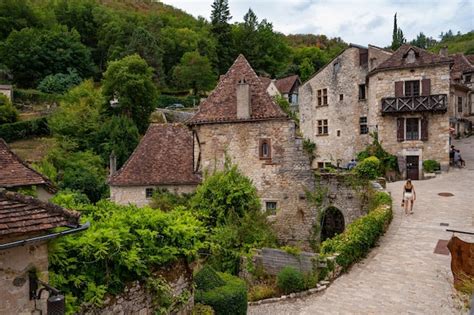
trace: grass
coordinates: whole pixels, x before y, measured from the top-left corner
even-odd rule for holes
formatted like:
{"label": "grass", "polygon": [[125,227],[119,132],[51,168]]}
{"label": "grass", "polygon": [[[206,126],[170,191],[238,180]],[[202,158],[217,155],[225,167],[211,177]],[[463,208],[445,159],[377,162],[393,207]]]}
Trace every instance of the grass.
{"label": "grass", "polygon": [[37,162],[41,160],[55,144],[54,138],[50,137],[42,137],[38,138],[33,138],[16,141],[9,143],[9,146],[13,152],[17,154],[20,158],[29,163]]}

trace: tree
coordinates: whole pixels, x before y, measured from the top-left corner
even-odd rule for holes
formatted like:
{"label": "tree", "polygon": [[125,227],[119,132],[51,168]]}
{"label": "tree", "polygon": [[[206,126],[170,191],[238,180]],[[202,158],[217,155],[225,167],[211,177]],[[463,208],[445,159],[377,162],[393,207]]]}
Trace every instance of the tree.
{"label": "tree", "polygon": [[211,20],[211,31],[215,38],[217,43],[216,46],[216,51],[218,59],[217,67],[219,74],[225,73],[232,63],[234,55],[233,53],[232,36],[232,31],[229,22],[232,17],[230,14],[228,0],[214,0],[212,5]]}
{"label": "tree", "polygon": [[18,120],[18,112],[11,102],[5,95],[1,94],[0,95],[0,125],[6,123],[12,123]]}
{"label": "tree", "polygon": [[198,51],[185,53],[181,59],[180,63],[173,69],[173,78],[179,87],[192,89],[194,95],[198,95],[202,91],[210,90],[215,85],[215,74],[213,73],[211,65],[207,57],[200,55]]}
{"label": "tree", "polygon": [[397,25],[397,15],[395,12],[394,19],[393,32],[392,36],[392,40],[391,49],[395,51],[396,50],[403,44],[407,41],[406,40],[404,37],[403,32]]}
{"label": "tree", "polygon": [[41,24],[40,18],[38,16],[37,12],[35,12],[30,4],[25,0],[2,0],[0,3],[0,40],[7,38],[10,33],[14,30],[20,30],[24,28],[31,27],[35,27]]}
{"label": "tree", "polygon": [[61,73],[46,76],[38,85],[38,90],[39,90],[45,93],[51,93],[62,94],[68,90],[72,87],[77,85],[81,83],[82,79],[77,73],[77,71],[73,69],[68,69],[68,73],[65,74]]}
{"label": "tree", "polygon": [[157,91],[152,79],[153,73],[153,69],[137,54],[135,54],[116,61],[110,62],[102,80],[103,86],[102,91],[107,103],[117,98],[118,104],[115,109],[107,106],[108,110],[116,114],[124,115],[132,119],[137,126],[140,132],[144,133],[148,125],[149,117],[155,106]]}

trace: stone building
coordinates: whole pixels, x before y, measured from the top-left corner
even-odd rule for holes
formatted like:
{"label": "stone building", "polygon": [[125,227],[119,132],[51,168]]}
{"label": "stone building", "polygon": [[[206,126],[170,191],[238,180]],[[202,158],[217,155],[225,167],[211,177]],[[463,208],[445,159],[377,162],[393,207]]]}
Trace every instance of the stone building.
{"label": "stone building", "polygon": [[330,164],[337,166],[346,166],[351,159],[355,158],[356,154],[364,148],[370,140],[369,131],[374,131],[376,125],[368,123],[368,107],[367,73],[393,54],[389,51],[371,45],[367,48],[355,45],[351,45],[317,72],[300,87],[300,112],[301,130],[305,138],[309,139],[317,145],[316,156],[313,162],[313,168],[322,168]]}
{"label": "stone building", "polygon": [[270,214],[268,218],[272,221],[279,239],[286,243],[305,243],[309,240],[312,226],[316,218],[316,210],[306,199],[306,191],[314,191],[315,182],[308,156],[303,152],[302,139],[296,136],[295,125],[279,107],[266,91],[264,86],[247,61],[244,56],[240,55],[225,75],[221,77],[217,86],[207,99],[202,102],[195,116],[187,122],[194,134],[194,160],[195,170],[201,172],[206,171],[211,172],[216,169],[222,169],[227,155],[243,174],[251,179],[257,190],[262,202],[262,209]]}
{"label": "stone building", "polygon": [[156,188],[166,189],[171,192],[180,194],[193,192],[201,181],[201,177],[193,170],[193,137],[191,132],[184,124],[151,124],[135,150],[120,170],[114,173],[113,160],[109,180],[111,200],[120,204],[134,204],[141,206],[148,205]]}
{"label": "stone building", "polygon": [[[45,300],[49,297],[44,291],[41,297],[33,298],[30,294],[30,286],[36,283],[36,277],[47,283],[48,279],[48,255],[47,240],[54,236],[49,230],[59,227],[69,227],[68,233],[78,232],[89,225],[79,226],[80,213],[71,211],[49,203],[43,202],[35,198],[23,196],[12,192],[0,191],[0,314],[39,314],[38,310],[46,314]],[[39,291],[33,291],[37,295]]]}
{"label": "stone building", "polygon": [[13,99],[13,89],[12,85],[0,85],[0,94],[1,94],[5,95],[11,102]]}
{"label": "stone building", "polygon": [[278,90],[283,97],[288,100],[292,109],[294,110],[298,110],[299,98],[299,88],[301,84],[301,81],[298,75],[292,75],[287,77],[281,78],[275,81],[275,85]]}
{"label": "stone building", "polygon": [[275,84],[277,80],[266,77],[262,76],[261,76],[259,77],[264,87],[269,95],[273,97],[276,96],[281,96],[281,94]]}
{"label": "stone building", "polygon": [[29,190],[34,189],[39,199],[45,201],[52,197],[56,190],[50,180],[29,166],[23,161],[13,152],[9,148],[5,141],[0,138],[0,189],[14,190],[15,191],[25,189]]}

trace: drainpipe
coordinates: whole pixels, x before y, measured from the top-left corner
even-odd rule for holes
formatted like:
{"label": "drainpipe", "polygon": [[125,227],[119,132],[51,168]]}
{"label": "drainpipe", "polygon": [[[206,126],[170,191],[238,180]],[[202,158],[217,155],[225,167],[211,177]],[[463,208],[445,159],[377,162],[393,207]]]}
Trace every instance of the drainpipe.
{"label": "drainpipe", "polygon": [[43,241],[55,238],[66,235],[80,232],[86,230],[90,227],[90,223],[89,221],[84,224],[78,226],[78,227],[63,231],[46,235],[30,238],[28,239],[11,242],[10,243],[0,244],[0,250],[8,249],[11,248],[19,246],[23,246],[31,243]]}

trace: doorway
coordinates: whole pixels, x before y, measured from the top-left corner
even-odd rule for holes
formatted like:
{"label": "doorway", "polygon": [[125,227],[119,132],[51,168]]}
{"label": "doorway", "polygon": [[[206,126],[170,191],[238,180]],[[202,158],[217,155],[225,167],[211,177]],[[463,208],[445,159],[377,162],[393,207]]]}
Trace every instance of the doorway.
{"label": "doorway", "polygon": [[343,232],[345,227],[344,217],[341,211],[335,207],[330,207],[325,210],[321,222],[321,242]]}
{"label": "doorway", "polygon": [[407,172],[406,177],[408,179],[414,180],[418,180],[419,178],[419,156],[406,156],[406,168]]}

